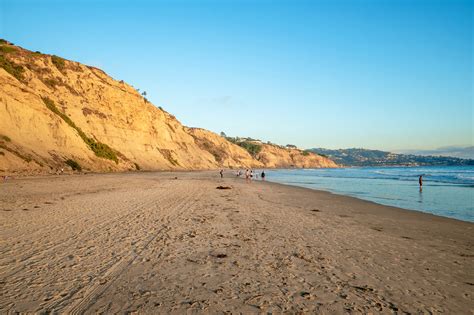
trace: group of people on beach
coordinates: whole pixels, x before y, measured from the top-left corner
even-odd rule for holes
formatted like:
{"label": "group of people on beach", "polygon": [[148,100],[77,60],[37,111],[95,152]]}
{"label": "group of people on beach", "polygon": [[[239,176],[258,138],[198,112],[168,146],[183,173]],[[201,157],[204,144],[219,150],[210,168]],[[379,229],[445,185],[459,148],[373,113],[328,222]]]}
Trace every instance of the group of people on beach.
{"label": "group of people on beach", "polygon": [[[242,177],[242,175],[245,175],[245,178],[247,182],[249,182],[254,179],[258,179],[260,175],[260,177],[262,181],[266,181],[265,180],[266,175],[264,170],[263,169],[259,176],[259,173],[251,169],[246,169],[244,173],[242,170],[238,170],[235,174],[238,178]],[[221,178],[223,178],[224,174],[224,170],[222,168],[219,173]]]}
{"label": "group of people on beach", "polygon": [[[240,178],[243,174],[245,174],[245,178],[248,183],[255,178],[257,180],[259,176],[258,172],[255,172],[251,169],[246,169],[245,173],[241,170],[239,170],[235,173],[236,177]],[[423,175],[420,175],[418,180],[420,189],[420,191],[422,191],[423,181]],[[265,180],[266,175],[264,170],[261,171],[260,177],[262,181],[266,181]],[[221,178],[223,178],[224,174],[224,170],[222,168],[219,173]]]}

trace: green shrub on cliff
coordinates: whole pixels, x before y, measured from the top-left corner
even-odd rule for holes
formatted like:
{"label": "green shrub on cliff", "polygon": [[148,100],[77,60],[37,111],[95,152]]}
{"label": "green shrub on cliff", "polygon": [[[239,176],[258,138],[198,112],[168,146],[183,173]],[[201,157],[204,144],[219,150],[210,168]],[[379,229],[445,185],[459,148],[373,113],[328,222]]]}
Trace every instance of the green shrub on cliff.
{"label": "green shrub on cliff", "polygon": [[62,58],[55,55],[53,55],[52,57],[51,55],[51,60],[54,65],[55,65],[58,70],[62,72],[66,67],[65,60]]}
{"label": "green shrub on cliff", "polygon": [[254,157],[262,150],[262,146],[251,142],[244,141],[243,142],[239,142],[235,143],[237,144],[249,152],[249,154],[253,156]]}
{"label": "green shrub on cliff", "polygon": [[[18,65],[15,63],[6,58],[5,54],[3,54],[3,50],[0,56],[0,67],[17,79],[17,80],[22,81],[24,78],[24,68],[20,65]],[[5,46],[0,46],[1,47],[7,47]]]}
{"label": "green shrub on cliff", "polygon": [[4,45],[0,45],[0,52],[3,53],[11,53],[16,51],[17,50],[14,46]]}
{"label": "green shrub on cliff", "polygon": [[8,136],[4,135],[0,135],[0,139],[1,139],[7,142],[11,142],[11,140]]}
{"label": "green shrub on cliff", "polygon": [[63,119],[66,123],[77,131],[79,135],[82,139],[89,147],[95,154],[96,156],[114,161],[118,164],[117,152],[110,147],[106,144],[99,142],[92,138],[87,136],[70,118],[70,117],[65,114],[58,109],[53,101],[47,97],[43,97],[42,99],[48,109],[49,109],[54,113]]}
{"label": "green shrub on cliff", "polygon": [[76,170],[81,171],[82,169],[82,167],[75,161],[71,159],[68,159],[65,163],[70,166],[73,170]]}
{"label": "green shrub on cliff", "polygon": [[92,138],[87,138],[86,142],[89,146],[96,156],[104,158],[115,161],[118,165],[118,158],[116,152],[110,147],[106,144],[99,142],[96,141]]}
{"label": "green shrub on cliff", "polygon": [[[238,145],[243,148],[251,155],[254,157],[262,150],[262,145],[258,144],[251,141],[261,141],[250,138],[242,138],[225,136],[225,139],[230,142],[234,144]],[[221,132],[221,136],[223,136],[222,134]]]}
{"label": "green shrub on cliff", "polygon": [[17,80],[22,81],[24,78],[24,68],[20,65],[19,65],[12,61],[7,58],[7,54],[15,53],[18,49],[15,47],[11,45],[9,45],[7,41],[3,40],[0,43],[0,67],[17,79]]}

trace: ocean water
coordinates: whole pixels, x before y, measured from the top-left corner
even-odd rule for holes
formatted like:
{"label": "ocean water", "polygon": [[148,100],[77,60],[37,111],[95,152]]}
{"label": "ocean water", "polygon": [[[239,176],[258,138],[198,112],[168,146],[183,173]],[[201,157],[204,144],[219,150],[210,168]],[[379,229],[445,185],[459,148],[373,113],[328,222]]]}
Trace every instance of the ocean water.
{"label": "ocean water", "polygon": [[[352,196],[382,204],[420,211],[470,222],[474,222],[474,166],[445,166],[441,167],[375,167],[330,169],[267,170],[267,180],[280,183],[328,191],[339,194]],[[418,179],[419,175],[423,175],[423,190],[419,190]]]}

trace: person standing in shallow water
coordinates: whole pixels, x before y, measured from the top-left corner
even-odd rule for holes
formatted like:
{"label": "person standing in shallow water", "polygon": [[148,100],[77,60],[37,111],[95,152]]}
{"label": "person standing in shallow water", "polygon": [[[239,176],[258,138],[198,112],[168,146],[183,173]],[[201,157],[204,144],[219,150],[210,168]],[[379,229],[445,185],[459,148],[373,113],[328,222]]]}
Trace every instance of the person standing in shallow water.
{"label": "person standing in shallow water", "polygon": [[265,181],[265,177],[266,175],[264,171],[262,171],[261,176],[261,180],[264,181]]}
{"label": "person standing in shallow water", "polygon": [[420,192],[422,190],[423,180],[423,175],[420,175],[419,178],[419,184]]}

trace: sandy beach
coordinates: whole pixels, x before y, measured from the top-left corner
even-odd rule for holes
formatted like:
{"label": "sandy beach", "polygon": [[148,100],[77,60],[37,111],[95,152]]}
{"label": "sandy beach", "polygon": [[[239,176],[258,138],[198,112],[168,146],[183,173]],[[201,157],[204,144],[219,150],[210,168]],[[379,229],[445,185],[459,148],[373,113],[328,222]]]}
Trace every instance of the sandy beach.
{"label": "sandy beach", "polygon": [[[419,313],[474,314],[474,224],[396,208],[324,192],[264,182],[246,183],[227,172],[225,179],[220,179],[217,172],[96,174],[15,179],[0,184],[0,312],[118,313],[135,312],[142,314],[161,313],[314,313],[323,314],[358,313],[389,314]],[[227,190],[215,189],[219,185],[233,187]]]}

